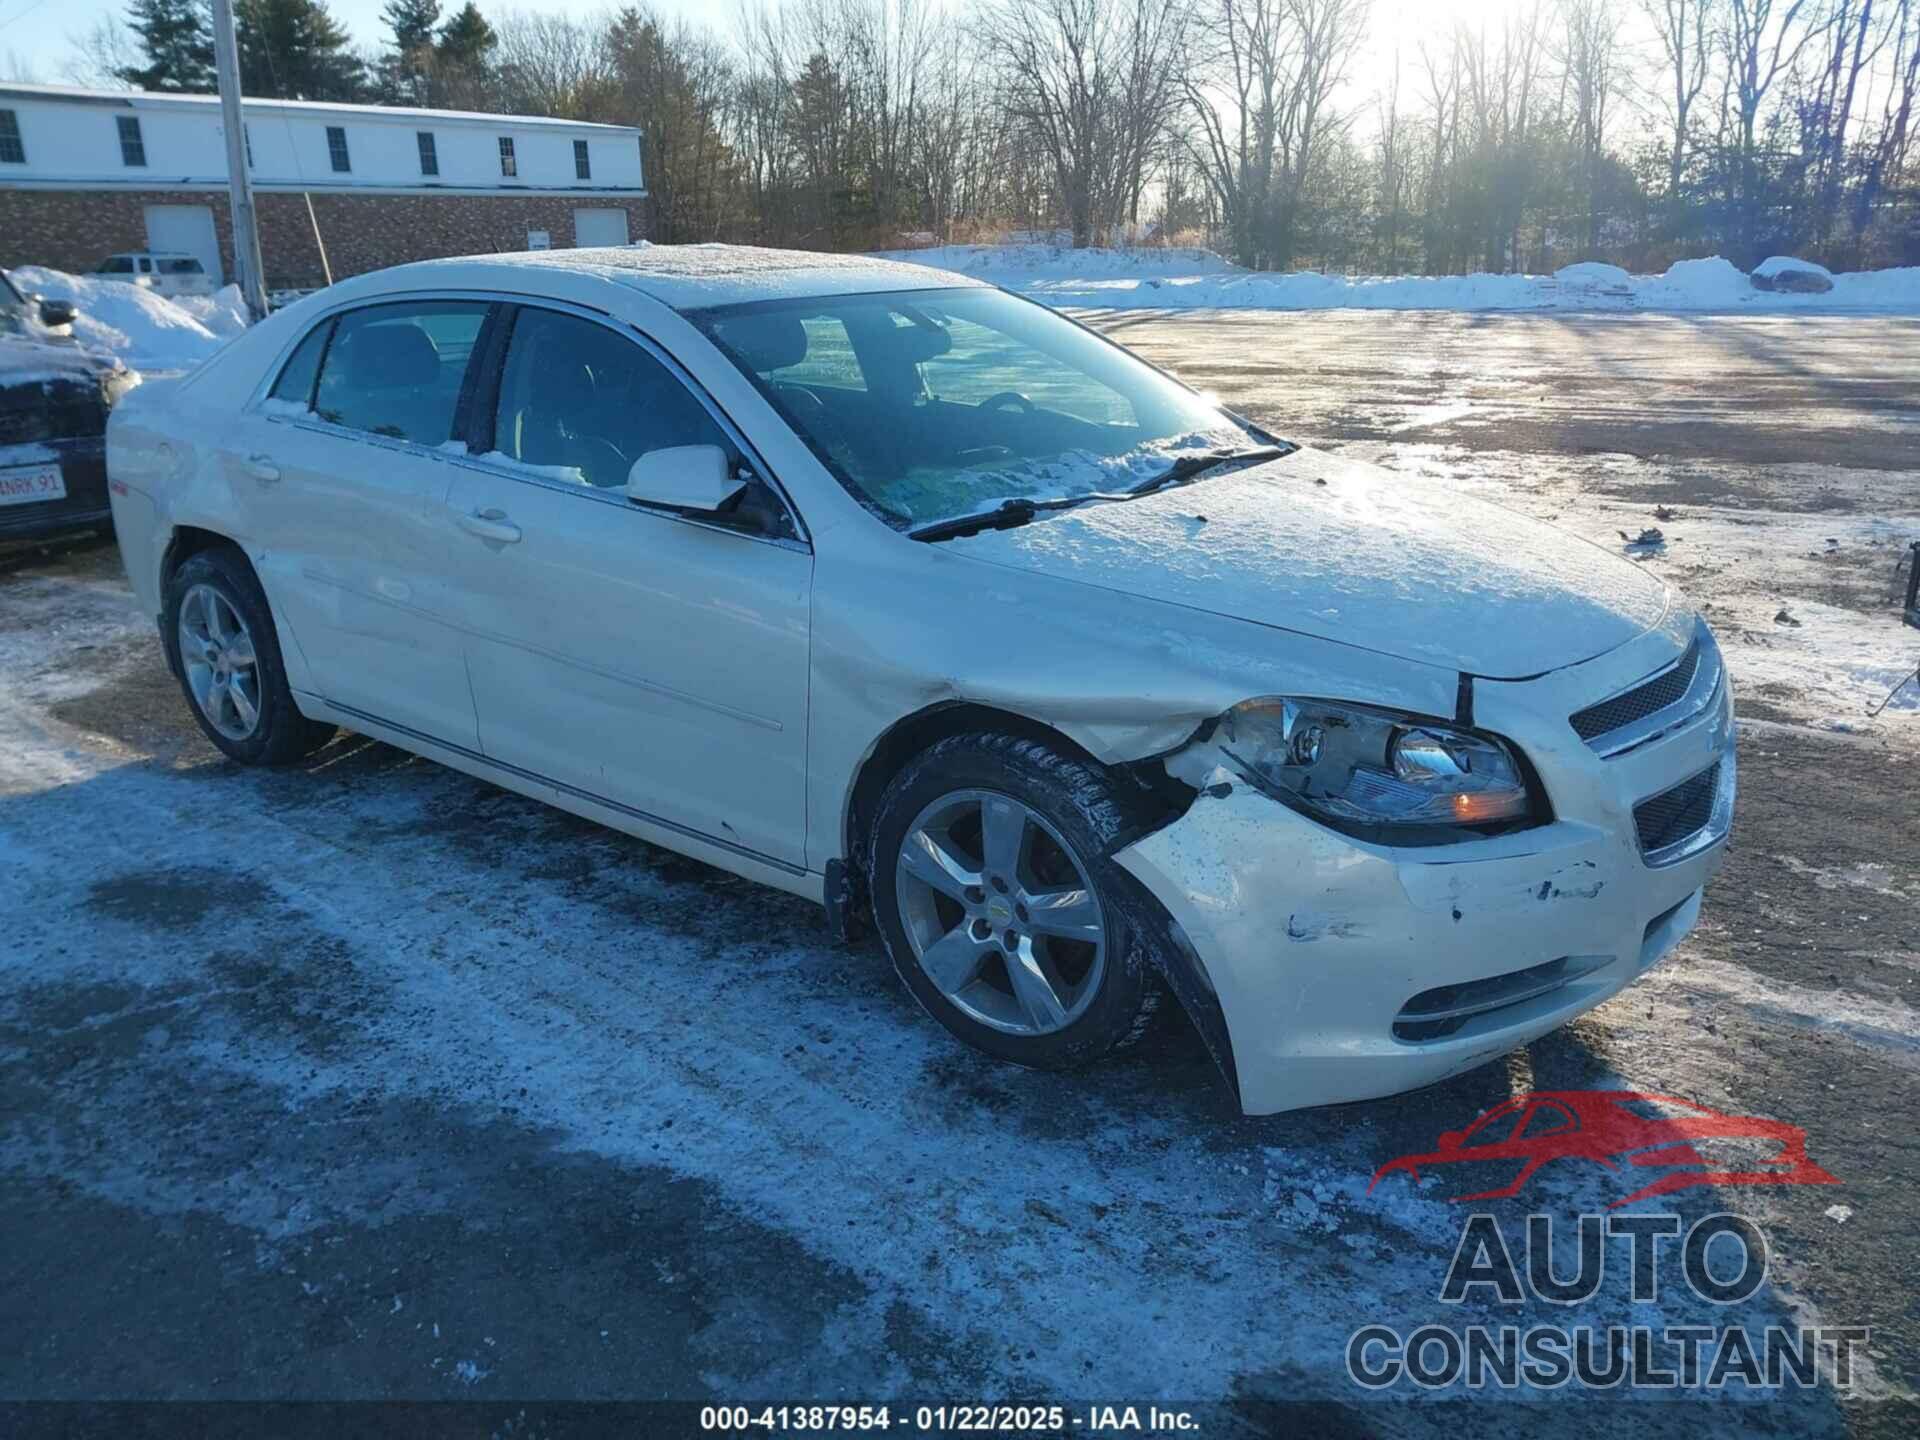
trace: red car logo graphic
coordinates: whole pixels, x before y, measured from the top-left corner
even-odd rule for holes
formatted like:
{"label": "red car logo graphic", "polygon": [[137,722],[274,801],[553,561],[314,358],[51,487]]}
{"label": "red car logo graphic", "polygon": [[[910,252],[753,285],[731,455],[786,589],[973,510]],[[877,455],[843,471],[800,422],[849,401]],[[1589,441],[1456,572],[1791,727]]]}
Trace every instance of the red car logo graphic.
{"label": "red car logo graphic", "polygon": [[1535,1092],[1521,1095],[1483,1114],[1464,1130],[1442,1133],[1433,1152],[1399,1156],[1376,1171],[1368,1192],[1389,1174],[1404,1173],[1412,1180],[1443,1166],[1469,1164],[1480,1170],[1515,1171],[1504,1185],[1452,1197],[1454,1203],[1512,1197],[1547,1162],[1572,1159],[1590,1161],[1609,1171],[1664,1171],[1608,1208],[1697,1186],[1776,1185],[1827,1185],[1841,1182],[1806,1156],[1804,1129],[1778,1121],[1725,1114],[1681,1098],[1637,1092],[1596,1090]]}

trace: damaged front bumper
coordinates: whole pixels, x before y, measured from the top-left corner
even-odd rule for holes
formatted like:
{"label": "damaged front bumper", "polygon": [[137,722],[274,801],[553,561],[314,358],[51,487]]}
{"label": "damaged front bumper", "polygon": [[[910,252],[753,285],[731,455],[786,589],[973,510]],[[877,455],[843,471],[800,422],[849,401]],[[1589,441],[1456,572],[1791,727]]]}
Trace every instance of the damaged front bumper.
{"label": "damaged front bumper", "polygon": [[[1211,1028],[1229,1041],[1213,1047],[1248,1114],[1390,1095],[1439,1080],[1520,1047],[1610,997],[1664,957],[1697,922],[1704,885],[1720,867],[1732,814],[1735,774],[1731,693],[1723,675],[1709,707],[1676,728],[1605,758],[1575,733],[1567,717],[1654,669],[1671,651],[1671,632],[1607,656],[1530,682],[1476,683],[1475,724],[1517,743],[1533,760],[1553,807],[1551,823],[1503,835],[1424,847],[1386,847],[1337,834],[1241,781],[1200,794],[1183,818],[1119,851],[1114,857],[1159,900],[1180,931],[1196,974],[1175,980],[1191,1011],[1197,987],[1218,1009]],[[1678,843],[1645,844],[1648,800],[1699,788],[1707,821]]]}

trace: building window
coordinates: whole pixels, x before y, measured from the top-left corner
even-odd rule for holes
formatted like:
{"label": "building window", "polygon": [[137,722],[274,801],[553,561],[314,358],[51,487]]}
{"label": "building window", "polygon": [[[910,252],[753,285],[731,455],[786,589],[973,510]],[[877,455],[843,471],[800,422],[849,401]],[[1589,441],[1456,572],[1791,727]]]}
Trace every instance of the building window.
{"label": "building window", "polygon": [[432,132],[417,132],[417,141],[420,169],[422,176],[437,176],[439,173],[435,138]]}
{"label": "building window", "polygon": [[332,171],[345,173],[351,170],[350,157],[344,127],[328,126],[326,131]]}
{"label": "building window", "polygon": [[498,139],[501,173],[503,177],[517,177],[517,164],[513,141],[512,137],[502,136]]}
{"label": "building window", "polygon": [[18,164],[24,164],[26,160],[25,153],[15,111],[11,109],[0,109],[0,162]]}
{"label": "building window", "polygon": [[147,163],[140,123],[137,117],[120,116],[116,118],[123,165],[130,167],[145,167]]}
{"label": "building window", "polygon": [[243,140],[245,151],[246,163],[250,171],[255,165],[253,149],[251,142],[250,127],[243,125]]}
{"label": "building window", "polygon": [[577,180],[590,180],[591,176],[588,142],[577,139],[574,143],[574,160]]}

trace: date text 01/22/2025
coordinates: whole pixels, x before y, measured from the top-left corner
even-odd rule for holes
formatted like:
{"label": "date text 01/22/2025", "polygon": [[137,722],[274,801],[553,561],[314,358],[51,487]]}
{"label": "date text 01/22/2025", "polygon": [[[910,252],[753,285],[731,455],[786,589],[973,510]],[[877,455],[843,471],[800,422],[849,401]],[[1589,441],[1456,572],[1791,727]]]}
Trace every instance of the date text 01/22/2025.
{"label": "date text 01/22/2025", "polygon": [[1197,1421],[1190,1411],[1124,1404],[1086,1406],[1084,1411],[1059,1405],[1038,1406],[991,1404],[923,1405],[896,1413],[889,1405],[704,1406],[700,1412],[701,1430],[724,1434],[762,1430],[772,1432],[858,1432],[902,1430],[922,1433],[1057,1434],[1071,1429],[1093,1433],[1196,1434]]}

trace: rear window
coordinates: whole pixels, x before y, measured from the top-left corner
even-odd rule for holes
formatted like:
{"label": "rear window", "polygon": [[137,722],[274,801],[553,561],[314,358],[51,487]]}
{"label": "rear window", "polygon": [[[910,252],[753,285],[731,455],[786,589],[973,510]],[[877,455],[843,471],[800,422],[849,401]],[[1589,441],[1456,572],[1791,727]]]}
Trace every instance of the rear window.
{"label": "rear window", "polygon": [[485,302],[423,301],[370,307],[341,316],[326,350],[313,406],[323,420],[369,433],[436,446],[451,439],[453,421],[466,368],[489,308]]}
{"label": "rear window", "polygon": [[321,359],[334,324],[331,319],[315,328],[297,348],[284,367],[271,392],[271,398],[310,408]]}

